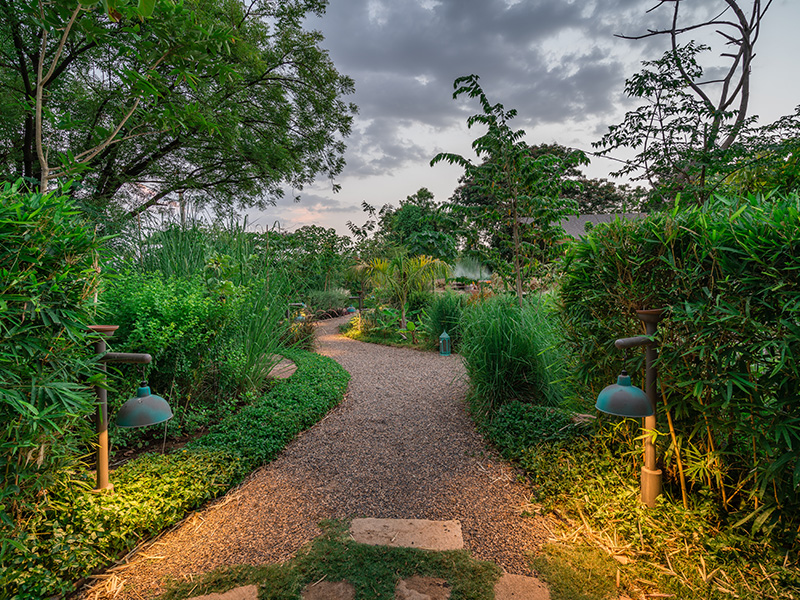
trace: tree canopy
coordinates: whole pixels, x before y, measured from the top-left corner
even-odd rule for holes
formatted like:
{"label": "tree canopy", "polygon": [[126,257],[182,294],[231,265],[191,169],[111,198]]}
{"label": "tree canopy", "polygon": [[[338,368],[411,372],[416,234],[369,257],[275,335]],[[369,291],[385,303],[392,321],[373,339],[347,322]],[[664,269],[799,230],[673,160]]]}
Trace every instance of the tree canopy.
{"label": "tree canopy", "polygon": [[[305,14],[324,12],[326,0],[186,0],[182,2],[155,0],[152,17],[144,19],[140,7],[118,0],[109,12],[71,0],[48,3],[38,0],[0,0],[0,84],[5,92],[0,99],[0,178],[13,180],[22,177],[34,184],[60,183],[80,173],[82,180],[73,193],[98,212],[118,206],[131,216],[161,202],[175,191],[186,191],[195,204],[222,207],[270,204],[288,187],[299,190],[321,173],[333,178],[343,167],[344,137],[348,134],[355,107],[342,98],[353,91],[353,81],[339,73],[321,46],[322,34],[302,28]],[[41,136],[41,152],[37,151],[37,137]]]}

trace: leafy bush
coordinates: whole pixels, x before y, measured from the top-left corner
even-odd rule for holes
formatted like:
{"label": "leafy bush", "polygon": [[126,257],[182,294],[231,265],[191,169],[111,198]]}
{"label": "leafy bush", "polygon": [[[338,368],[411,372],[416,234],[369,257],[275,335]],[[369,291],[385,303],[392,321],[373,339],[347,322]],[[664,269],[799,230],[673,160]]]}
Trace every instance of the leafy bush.
{"label": "leafy bush", "polygon": [[435,295],[428,309],[424,323],[429,341],[432,347],[437,347],[439,342],[439,336],[446,330],[451,339],[452,347],[457,350],[461,342],[461,325],[465,304],[464,295],[451,292]]}
{"label": "leafy bush", "polygon": [[550,311],[543,300],[527,301],[522,308],[509,296],[497,296],[472,306],[465,312],[461,348],[471,386],[484,406],[478,411],[492,413],[504,403],[514,399],[539,405],[556,406],[565,401],[566,393],[563,382],[566,372],[566,364],[555,328],[548,321]]}
{"label": "leafy bush", "polygon": [[345,308],[350,305],[349,293],[343,289],[338,288],[326,290],[311,290],[307,292],[305,298],[309,308],[312,311],[322,311],[337,310]]}
{"label": "leafy bush", "polygon": [[[728,511],[736,511],[753,534],[774,528],[786,534],[785,543],[796,546],[795,532],[800,524],[800,459],[796,450],[800,441],[800,405],[798,401],[800,340],[797,315],[800,304],[800,198],[793,196],[769,198],[714,199],[701,206],[682,207],[635,222],[616,222],[597,226],[589,236],[573,245],[566,258],[561,296],[567,339],[579,359],[575,377],[595,393],[615,378],[622,366],[622,355],[612,347],[614,339],[643,331],[633,311],[644,308],[668,308],[665,320],[660,325],[659,377],[665,403],[658,407],[661,426],[670,426],[669,436],[658,435],[669,483],[685,476],[687,489],[711,491]],[[641,365],[642,353],[634,353],[629,370],[634,372]]]}
{"label": "leafy bush", "polygon": [[[0,374],[0,469],[3,477],[0,493],[0,525],[7,531],[32,518],[48,505],[47,497],[69,483],[76,470],[83,443],[91,431],[83,417],[93,413],[95,398],[91,385],[100,374],[92,359],[91,340],[98,337],[86,328],[94,320],[92,309],[98,275],[95,267],[99,246],[91,225],[84,220],[69,198],[54,194],[24,193],[19,184],[5,184],[0,192]],[[5,549],[0,548],[0,560]]]}
{"label": "leafy bush", "polygon": [[94,494],[85,491],[91,485],[86,474],[81,488],[62,487],[49,500],[48,509],[15,530],[0,529],[0,558],[4,567],[0,574],[0,589],[11,598],[44,597],[72,592],[75,581],[108,564],[144,539],[177,522],[189,511],[218,496],[237,483],[250,471],[273,458],[297,434],[317,421],[343,398],[350,375],[331,358],[294,351],[291,357],[299,367],[290,379],[282,381],[255,404],[226,419],[211,434],[170,455],[145,455],[115,470],[110,476],[115,488],[114,495]]}

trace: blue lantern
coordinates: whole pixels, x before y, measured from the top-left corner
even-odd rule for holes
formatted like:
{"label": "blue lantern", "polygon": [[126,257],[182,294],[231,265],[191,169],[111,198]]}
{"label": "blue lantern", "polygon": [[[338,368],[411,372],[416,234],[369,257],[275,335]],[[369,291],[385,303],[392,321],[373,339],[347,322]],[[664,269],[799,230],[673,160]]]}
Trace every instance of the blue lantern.
{"label": "blue lantern", "polygon": [[439,345],[440,355],[445,356],[449,356],[451,353],[451,338],[445,330],[439,337]]}

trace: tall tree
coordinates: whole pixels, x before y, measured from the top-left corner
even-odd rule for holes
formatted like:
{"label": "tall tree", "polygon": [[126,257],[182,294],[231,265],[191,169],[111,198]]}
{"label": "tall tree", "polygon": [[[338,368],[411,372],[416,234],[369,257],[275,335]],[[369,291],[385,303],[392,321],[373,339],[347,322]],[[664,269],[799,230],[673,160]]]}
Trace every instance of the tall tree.
{"label": "tall tree", "polygon": [[[647,101],[642,107],[628,113],[622,124],[610,127],[608,133],[595,145],[603,156],[619,148],[634,148],[639,154],[613,175],[633,175],[650,182],[661,202],[670,202],[677,193],[690,194],[702,202],[720,180],[719,175],[729,172],[735,163],[736,142],[753,122],[748,115],[752,61],[763,18],[773,0],[754,0],[748,12],[739,0],[723,0],[718,14],[702,22],[684,24],[682,18],[683,0],[660,0],[652,10],[667,6],[671,11],[670,25],[664,28],[649,29],[645,34],[619,37],[636,40],[662,36],[668,38],[670,48],[658,61],[644,61],[644,69],[626,81],[625,93],[629,96]],[[729,61],[726,68],[714,69],[712,78],[706,77],[698,58],[711,47],[694,42],[680,43],[681,35],[701,33],[709,28],[720,35],[727,49],[721,56]]]}
{"label": "tall tree", "polygon": [[[521,138],[526,134],[523,130],[512,130],[508,122],[516,116],[516,110],[505,110],[502,104],[491,104],[481,87],[476,74],[455,79],[453,97],[458,98],[462,94],[478,99],[483,112],[469,117],[466,122],[470,128],[477,124],[487,127],[486,133],[473,141],[472,148],[483,162],[477,165],[460,155],[449,153],[440,153],[433,158],[432,165],[442,161],[461,166],[465,169],[465,178],[473,184],[476,203],[462,206],[469,214],[470,221],[477,224],[479,230],[493,229],[499,243],[491,249],[496,254],[508,250],[512,259],[511,271],[506,273],[513,281],[520,305],[522,304],[524,274],[530,265],[535,265],[550,258],[554,246],[565,234],[559,222],[569,214],[577,212],[577,202],[564,196],[561,192],[571,184],[566,177],[575,166],[586,162],[585,156],[576,150],[564,158],[547,153],[535,158]],[[524,239],[523,228],[534,238],[535,244]],[[502,266],[502,261],[495,261],[494,268]]]}
{"label": "tall tree", "polygon": [[342,100],[353,88],[352,80],[339,74],[321,46],[322,34],[306,31],[301,24],[306,14],[324,12],[326,0],[187,0],[183,2],[156,0],[153,17],[141,20],[141,11],[126,0],[118,0],[111,14],[67,0],[0,0],[0,85],[5,89],[0,117],[0,177],[59,183],[80,173],[83,180],[76,194],[99,210],[119,205],[131,216],[160,203],[175,191],[187,192],[194,202],[222,207],[270,204],[287,185],[299,190],[321,173],[333,177],[343,168],[343,137],[349,133],[353,107]]}

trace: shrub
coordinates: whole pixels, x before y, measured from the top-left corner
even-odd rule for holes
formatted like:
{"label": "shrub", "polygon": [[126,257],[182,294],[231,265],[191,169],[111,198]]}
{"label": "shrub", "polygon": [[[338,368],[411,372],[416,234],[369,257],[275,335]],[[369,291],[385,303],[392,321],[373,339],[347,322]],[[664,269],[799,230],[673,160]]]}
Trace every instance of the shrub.
{"label": "shrub", "polygon": [[[800,197],[724,199],[716,198],[701,206],[682,207],[635,222],[618,221],[596,227],[586,238],[574,244],[566,257],[561,297],[567,340],[579,359],[575,378],[595,392],[615,378],[623,364],[621,353],[613,349],[613,339],[642,332],[633,309],[667,307],[667,317],[660,325],[659,379],[665,402],[658,409],[661,424],[670,426],[670,436],[659,435],[668,476],[677,479],[681,467],[691,489],[709,488],[727,510],[738,511],[753,534],[778,527],[791,545],[800,520],[800,461],[796,449],[800,441],[799,367],[794,357],[800,355],[800,332],[796,320],[800,305]],[[643,352],[634,353],[628,370],[634,372],[641,364]]]}
{"label": "shrub", "polygon": [[555,328],[548,323],[550,311],[545,302],[539,299],[526,302],[522,308],[509,296],[497,296],[472,306],[465,312],[462,336],[461,351],[472,388],[484,406],[478,411],[492,413],[504,403],[513,399],[541,405],[556,406],[565,401],[566,394],[563,382],[566,372],[566,366]]}
{"label": "shrub", "polygon": [[[95,398],[91,385],[100,375],[92,361],[91,340],[98,337],[86,328],[93,320],[93,297],[98,277],[96,268],[99,246],[91,225],[84,220],[70,198],[54,194],[25,193],[18,183],[4,185],[0,193],[0,371],[0,470],[3,478],[0,493],[0,525],[3,539],[17,526],[32,518],[47,506],[49,496],[68,484],[79,465],[82,443],[92,431],[82,417],[93,413]],[[7,548],[4,544],[0,549],[0,560]]]}
{"label": "shrub", "polygon": [[346,290],[339,288],[326,290],[312,290],[306,293],[306,302],[311,312],[322,311],[339,310],[345,308],[350,305],[349,294]]}
{"label": "shrub", "polygon": [[446,330],[451,339],[452,347],[457,350],[461,341],[461,325],[465,304],[464,295],[450,292],[443,294],[437,294],[433,299],[427,313],[424,323],[429,341],[432,347],[437,347],[439,342],[439,336]]}

